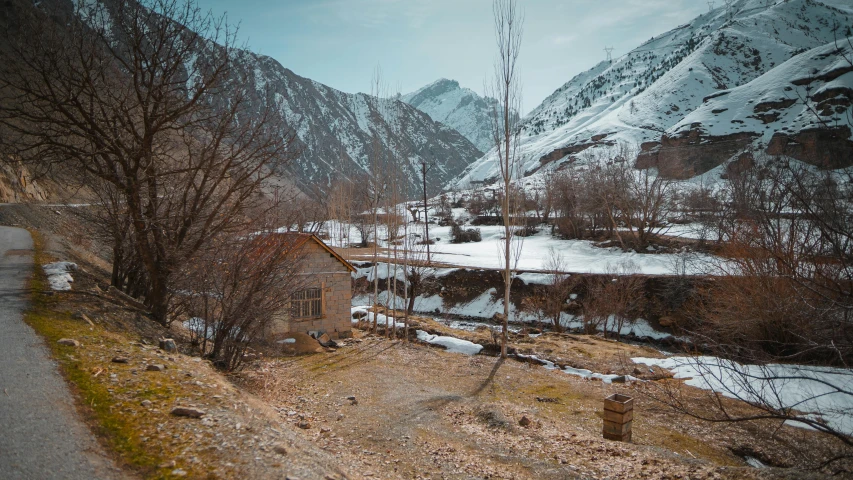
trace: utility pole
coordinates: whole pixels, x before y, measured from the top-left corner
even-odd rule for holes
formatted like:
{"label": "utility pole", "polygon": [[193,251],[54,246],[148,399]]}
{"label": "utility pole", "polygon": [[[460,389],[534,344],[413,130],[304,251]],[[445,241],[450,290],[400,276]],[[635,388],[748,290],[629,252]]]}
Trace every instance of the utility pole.
{"label": "utility pole", "polygon": [[709,9],[709,13],[711,10],[712,12],[715,7],[715,1],[713,0],[707,0],[707,2]]}
{"label": "utility pole", "polygon": [[727,18],[730,19],[733,17],[733,8],[734,0],[724,0],[726,11]]}
{"label": "utility pole", "polygon": [[612,63],[612,51],[615,49],[612,47],[605,47],[604,50],[606,53],[607,57],[607,61],[610,63]]}
{"label": "utility pole", "polygon": [[427,258],[427,265],[431,265],[430,242],[429,233],[428,214],[427,191],[427,182],[426,184],[427,173],[434,164],[427,162],[427,159],[421,159],[422,180],[423,190],[424,214],[425,235]]}

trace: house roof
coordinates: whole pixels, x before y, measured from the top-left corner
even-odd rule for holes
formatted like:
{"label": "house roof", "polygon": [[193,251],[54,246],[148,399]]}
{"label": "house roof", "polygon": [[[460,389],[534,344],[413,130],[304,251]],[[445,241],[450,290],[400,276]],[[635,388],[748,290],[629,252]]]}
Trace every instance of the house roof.
{"label": "house roof", "polygon": [[300,247],[311,240],[329,253],[346,267],[351,272],[357,272],[356,268],[349,262],[342,257],[318,237],[314,234],[310,233],[284,232],[279,234],[296,239],[295,240],[295,247]]}

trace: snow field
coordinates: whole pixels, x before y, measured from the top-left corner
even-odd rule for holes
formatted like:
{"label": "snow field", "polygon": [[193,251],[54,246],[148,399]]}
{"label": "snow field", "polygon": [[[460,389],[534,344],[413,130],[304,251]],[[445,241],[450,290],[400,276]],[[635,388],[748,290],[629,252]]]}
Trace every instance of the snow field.
{"label": "snow field", "polygon": [[[594,242],[586,240],[565,240],[551,236],[546,228],[542,228],[539,232],[523,240],[520,254],[515,270],[543,270],[549,259],[551,249],[559,253],[563,260],[564,270],[568,272],[601,274],[616,271],[621,265],[628,265],[633,273],[651,275],[673,275],[684,256],[677,254],[661,254],[626,252],[617,247],[603,248],[594,246]],[[486,269],[502,269],[503,226],[464,227],[481,229],[482,242],[450,244],[451,227],[430,225],[430,239],[441,239],[430,247],[432,262],[464,267]],[[696,275],[715,273],[720,258],[705,254],[693,254],[689,274]],[[345,246],[334,233],[347,227],[331,221],[329,244],[336,246]],[[679,237],[694,238],[698,235],[696,226],[679,226],[675,231]],[[378,268],[377,276],[382,279],[393,277],[394,269],[392,265]],[[364,253],[354,255],[353,261],[370,261],[372,256],[370,249],[364,249]],[[535,274],[523,273],[524,278],[532,279],[531,283],[547,283],[547,276],[540,276],[534,281]],[[451,273],[450,269],[429,269],[426,274],[441,275]],[[372,267],[359,269],[359,276],[366,276],[372,281]],[[388,237],[384,228],[380,226],[380,247],[387,248],[388,244],[381,240]],[[350,237],[355,243],[361,237],[351,228]],[[411,224],[410,229],[422,230],[422,224]],[[397,267],[397,279],[403,279],[402,268]],[[418,251],[418,257],[425,257],[425,253]]]}
{"label": "snow field", "polygon": [[[663,359],[638,357],[630,359],[635,363],[656,366],[670,370],[677,379],[686,379],[685,384],[703,389],[714,391],[731,398],[737,398],[750,402],[762,401],[776,408],[788,408],[803,412],[813,419],[818,419],[846,434],[853,434],[853,370],[838,368],[772,364],[763,366],[753,365],[742,365],[736,362],[710,356],[687,357],[675,356]],[[794,426],[809,428],[804,423],[790,422]]]}

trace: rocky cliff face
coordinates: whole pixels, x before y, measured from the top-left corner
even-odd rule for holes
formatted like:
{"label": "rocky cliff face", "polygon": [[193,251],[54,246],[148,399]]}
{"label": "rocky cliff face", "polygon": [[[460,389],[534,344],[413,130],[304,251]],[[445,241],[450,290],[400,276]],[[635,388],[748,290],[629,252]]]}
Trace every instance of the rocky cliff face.
{"label": "rocky cliff face", "polygon": [[[730,10],[720,7],[649,41],[610,62],[603,62],[565,83],[524,119],[520,149],[524,171],[527,175],[577,161],[579,151],[591,156],[610,148],[614,142],[641,146],[639,167],[658,167],[664,175],[681,178],[697,175],[735,159],[741,149],[761,150],[808,161],[826,141],[834,145],[835,159],[813,159],[815,165],[846,165],[849,138],[843,127],[852,123],[850,104],[853,70],[848,60],[853,58],[844,36],[853,35],[853,5],[843,0],[792,0],[770,4],[761,0],[737,0]],[[495,178],[498,170],[494,152],[489,152],[456,180],[461,184]]]}
{"label": "rocky cliff face", "polygon": [[41,181],[35,180],[28,169],[19,162],[9,158],[1,158],[0,163],[0,203],[25,203],[49,201],[64,201],[68,195],[60,195],[63,191],[59,187],[49,180]]}

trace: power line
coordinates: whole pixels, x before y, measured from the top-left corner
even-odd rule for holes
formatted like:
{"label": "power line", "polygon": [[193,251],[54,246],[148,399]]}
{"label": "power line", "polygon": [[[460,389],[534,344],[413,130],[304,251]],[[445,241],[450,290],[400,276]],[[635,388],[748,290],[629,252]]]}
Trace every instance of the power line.
{"label": "power line", "polygon": [[733,10],[734,4],[734,0],[723,0],[725,4],[727,18],[730,19],[733,17],[734,9]]}

